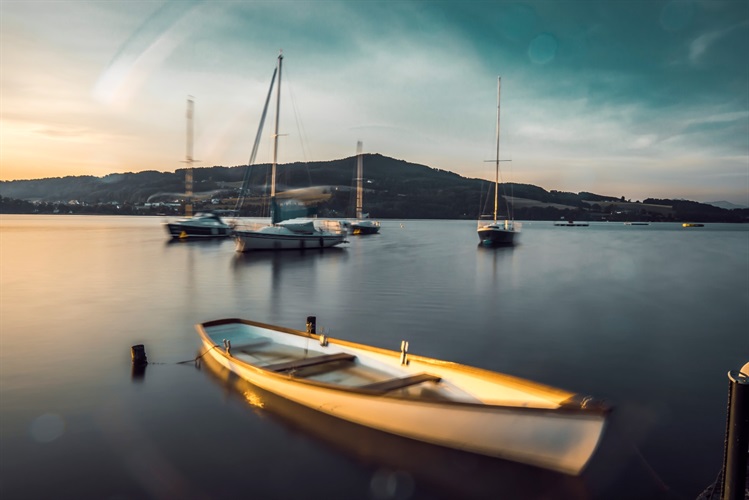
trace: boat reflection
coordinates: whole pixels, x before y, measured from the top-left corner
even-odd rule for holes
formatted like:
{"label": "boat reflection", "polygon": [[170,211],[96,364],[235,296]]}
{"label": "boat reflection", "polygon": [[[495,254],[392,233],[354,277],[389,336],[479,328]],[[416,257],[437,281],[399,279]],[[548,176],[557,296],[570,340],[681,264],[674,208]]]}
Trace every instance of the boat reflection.
{"label": "boat reflection", "polygon": [[134,382],[143,382],[145,375],[147,364],[139,364],[133,363],[131,367],[131,380]]}
{"label": "boat reflection", "polygon": [[216,247],[221,245],[228,241],[227,238],[172,238],[165,241],[165,247],[176,245],[201,246]]}
{"label": "boat reflection", "polygon": [[348,253],[346,248],[333,247],[322,249],[308,249],[273,251],[235,252],[232,264],[235,269],[256,266],[266,267],[270,262],[273,266],[294,267],[305,267],[309,266],[310,262],[316,263],[322,261],[341,261],[348,258]]}
{"label": "boat reflection", "polygon": [[372,480],[394,481],[398,486],[414,482],[421,488],[435,493],[440,498],[529,498],[580,499],[593,498],[583,478],[570,476],[511,462],[432,445],[404,438],[361,426],[314,411],[256,387],[227,370],[208,356],[203,356],[199,367],[218,385],[224,389],[226,395],[241,400],[260,415],[305,435],[376,470]]}

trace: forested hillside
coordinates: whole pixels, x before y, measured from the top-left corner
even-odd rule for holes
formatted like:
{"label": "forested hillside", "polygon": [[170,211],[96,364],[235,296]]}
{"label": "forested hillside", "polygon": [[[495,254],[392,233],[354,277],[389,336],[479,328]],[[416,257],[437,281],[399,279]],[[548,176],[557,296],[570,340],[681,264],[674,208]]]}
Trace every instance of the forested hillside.
{"label": "forested hillside", "polygon": [[[185,198],[185,168],[172,173],[152,171],[111,174],[103,177],[77,176],[32,180],[0,181],[0,212],[5,213],[183,214]],[[374,218],[419,219],[474,219],[493,210],[493,183],[485,180],[466,178],[454,173],[375,154],[366,154],[364,158],[364,211]],[[632,202],[619,197],[583,192],[578,193],[549,191],[534,185],[513,183],[500,186],[502,214],[506,216],[507,206],[517,220],[553,220],[564,218],[579,220],[714,221],[742,222],[749,220],[749,209],[728,210],[692,201],[659,199]],[[317,213],[324,217],[353,217],[356,156],[330,161],[278,165],[277,190],[317,205]],[[193,168],[193,204],[196,209],[231,210],[239,208],[244,216],[266,216],[270,164],[250,166]],[[237,201],[243,193],[244,201],[239,207]]]}

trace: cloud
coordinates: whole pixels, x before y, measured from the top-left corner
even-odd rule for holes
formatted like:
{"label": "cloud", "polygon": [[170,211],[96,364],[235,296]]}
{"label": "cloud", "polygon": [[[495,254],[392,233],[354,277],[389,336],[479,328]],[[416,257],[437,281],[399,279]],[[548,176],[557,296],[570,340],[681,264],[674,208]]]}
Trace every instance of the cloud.
{"label": "cloud", "polygon": [[[483,161],[493,157],[497,75],[502,76],[502,157],[512,158],[519,182],[538,180],[545,188],[591,190],[609,180],[614,192],[626,184],[662,182],[664,192],[681,182],[678,165],[690,171],[685,161],[669,163],[671,158],[694,157],[701,169],[714,158],[747,157],[749,121],[745,64],[747,12],[739,2],[595,3],[519,2],[374,2],[295,2],[293,8],[273,2],[53,2],[40,11],[28,2],[9,2],[1,17],[3,111],[3,145],[3,176],[13,164],[28,166],[27,178],[44,164],[62,169],[64,157],[69,173],[180,169],[185,147],[184,101],[188,93],[196,98],[195,156],[205,165],[239,165],[247,162],[278,49],[286,53],[281,128],[281,161],[322,160],[353,155],[357,140],[363,140],[368,151],[484,178],[494,175]],[[271,150],[266,129],[262,146]]]}
{"label": "cloud", "polygon": [[172,52],[188,37],[190,32],[182,25],[189,14],[200,2],[185,1],[183,2],[167,2],[144,22],[123,45],[100,76],[93,89],[93,96],[102,103],[126,105],[148,77],[158,69]]}
{"label": "cloud", "polygon": [[689,59],[692,64],[697,64],[701,62],[704,56],[713,45],[730,34],[734,31],[744,27],[749,26],[749,21],[745,21],[721,30],[712,31],[699,36],[690,43],[689,48]]}

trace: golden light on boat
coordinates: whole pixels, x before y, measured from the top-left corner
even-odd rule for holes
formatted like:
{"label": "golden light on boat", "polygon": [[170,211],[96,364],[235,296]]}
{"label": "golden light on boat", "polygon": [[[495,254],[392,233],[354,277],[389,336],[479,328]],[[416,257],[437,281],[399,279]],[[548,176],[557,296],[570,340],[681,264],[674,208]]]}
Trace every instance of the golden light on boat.
{"label": "golden light on boat", "polygon": [[[326,346],[311,346],[309,340],[318,336],[305,332],[248,320],[229,318],[198,324],[198,330],[209,357],[231,372],[234,386],[243,381],[257,388],[258,394],[249,387],[241,387],[241,394],[252,407],[264,409],[265,403],[259,396],[267,391],[333,417],[396,435],[477,454],[506,459],[575,476],[580,474],[597,449],[610,409],[605,405],[591,405],[587,397],[506,374],[416,355],[408,355],[408,363],[403,362],[407,349],[404,343],[401,353],[339,339],[330,340]],[[212,348],[228,336],[238,346],[232,353]]]}
{"label": "golden light on boat", "polygon": [[261,397],[257,394],[250,390],[247,390],[242,393],[244,398],[251,406],[259,408],[264,408],[265,404]]}

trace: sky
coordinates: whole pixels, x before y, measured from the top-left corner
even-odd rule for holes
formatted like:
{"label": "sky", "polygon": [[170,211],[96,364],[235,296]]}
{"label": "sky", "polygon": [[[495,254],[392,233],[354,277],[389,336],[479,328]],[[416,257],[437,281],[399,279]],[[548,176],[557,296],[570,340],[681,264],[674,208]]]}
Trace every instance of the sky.
{"label": "sky", "polygon": [[[749,207],[749,4],[746,0],[408,1],[363,0],[359,1],[80,1],[0,0],[0,180],[184,169],[187,152],[186,101],[194,99],[194,167],[247,165],[279,51],[284,51],[278,162],[323,161],[353,156],[360,140],[365,151],[493,181],[497,102],[497,78],[501,76],[500,156],[503,181],[533,184],[549,190],[585,191],[631,199],[682,198],[703,202],[724,200]],[[265,126],[256,162],[271,162],[271,127]]]}

